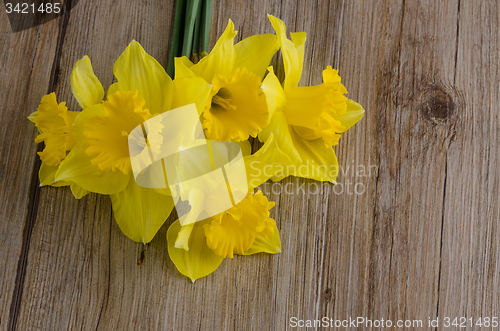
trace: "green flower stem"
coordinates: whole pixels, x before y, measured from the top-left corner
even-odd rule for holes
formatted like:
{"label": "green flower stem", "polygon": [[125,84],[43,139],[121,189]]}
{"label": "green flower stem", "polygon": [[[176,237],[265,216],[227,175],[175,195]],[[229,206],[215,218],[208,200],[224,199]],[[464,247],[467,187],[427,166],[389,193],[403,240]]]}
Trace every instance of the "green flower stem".
{"label": "green flower stem", "polygon": [[204,3],[202,11],[201,34],[201,57],[208,55],[209,44],[210,36],[210,28],[211,24],[212,10],[213,0],[204,0]]}
{"label": "green flower stem", "polygon": [[200,0],[188,0],[187,5],[186,12],[186,16],[184,30],[184,40],[182,50],[182,56],[186,56],[189,58],[191,54],[193,42],[194,27],[198,9]]}
{"label": "green flower stem", "polygon": [[204,4],[204,0],[200,0],[202,1],[199,1],[195,23],[194,32],[193,48],[192,59],[195,64],[199,61],[200,43],[201,23],[202,5]]}
{"label": "green flower stem", "polygon": [[181,36],[183,32],[184,20],[186,13],[186,0],[176,0],[176,7],[174,21],[174,27],[172,35],[171,47],[168,61],[167,72],[169,76],[174,77],[174,58],[180,55],[179,54],[181,40]]}

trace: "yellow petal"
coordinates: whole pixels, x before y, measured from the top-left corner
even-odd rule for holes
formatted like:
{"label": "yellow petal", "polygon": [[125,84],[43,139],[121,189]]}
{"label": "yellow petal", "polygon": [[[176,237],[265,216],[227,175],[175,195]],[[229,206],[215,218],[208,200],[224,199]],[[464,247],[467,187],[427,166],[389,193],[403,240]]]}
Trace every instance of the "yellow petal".
{"label": "yellow petal", "polygon": [[261,78],[264,76],[266,69],[275,53],[280,48],[276,36],[272,34],[262,34],[260,35],[256,35],[246,38],[235,45],[236,57],[234,68],[243,67],[247,68],[249,72],[251,72]]}
{"label": "yellow petal", "polygon": [[106,94],[109,99],[109,96],[113,94],[118,91],[120,87],[118,83],[119,82],[114,82],[116,83],[111,84],[108,89]]}
{"label": "yellow petal", "polygon": [[169,228],[167,232],[168,253],[172,261],[179,271],[182,274],[190,278],[192,282],[202,277],[204,277],[216,270],[224,258],[214,253],[207,245],[203,226],[202,225],[203,221],[195,224],[189,237],[189,250],[174,247],[181,227],[178,219]]}
{"label": "yellow petal", "polygon": [[90,162],[92,158],[85,153],[85,147],[76,145],[61,164],[56,174],[56,181],[70,181],[78,185],[82,188],[91,192],[103,194],[115,194],[125,189],[130,179],[131,175],[126,175],[119,171],[104,172],[100,170]]}
{"label": "yellow petal", "polygon": [[194,77],[188,77],[176,78],[173,82],[174,89],[172,105],[172,109],[191,104],[191,103],[195,103],[199,114],[202,112],[205,107],[211,91],[210,85],[202,78],[193,76]]}
{"label": "yellow petal", "polygon": [[248,139],[244,141],[238,142],[238,144],[240,147],[242,152],[242,156],[244,156],[244,157],[251,154],[251,149],[252,151],[251,145]]}
{"label": "yellow petal", "polygon": [[75,198],[80,199],[89,193],[90,192],[86,190],[74,183],[70,183],[70,188]]}
{"label": "yellow petal", "polygon": [[125,189],[118,193],[110,195],[115,219],[123,233],[132,240],[138,242],[146,243],[150,242],[169,216],[174,207],[174,202],[172,198],[158,193],[152,189],[144,188],[136,184],[135,180],[131,179]]}
{"label": "yellow petal", "polygon": [[[181,56],[183,57],[177,57],[174,59],[175,65],[175,79],[181,78],[184,77],[188,77],[195,76],[195,75],[191,70],[190,68],[194,65],[186,56]],[[176,107],[171,107],[174,108]]]}
{"label": "yellow petal", "polygon": [[[258,170],[253,168],[249,164],[250,171],[250,175],[259,178],[258,175],[270,178],[274,181],[278,181],[283,179],[288,176],[293,176],[313,179],[321,181],[328,181],[334,183],[338,173],[338,163],[333,148],[325,146],[322,139],[306,140],[299,135],[292,126],[287,124],[286,118],[283,112],[276,112],[273,117],[269,126],[258,135],[261,141],[270,139],[272,133],[277,141],[280,152],[278,158],[273,161],[266,161],[265,157],[259,159],[263,166]],[[282,156],[288,156],[288,159]],[[254,168],[258,168],[255,164]]]}
{"label": "yellow petal", "polygon": [[210,54],[204,57],[196,64],[190,68],[195,75],[203,78],[210,83],[215,75],[219,75],[226,76],[233,70],[236,56],[235,55],[234,38],[237,34],[237,30],[235,32],[233,23],[230,19],[224,32],[215,45]]}
{"label": "yellow petal", "polygon": [[49,166],[43,163],[40,168],[39,171],[40,186],[50,185],[56,187],[68,186],[69,185],[74,196],[79,199],[88,194],[88,191],[84,189],[77,185],[77,184],[65,181],[61,181],[55,182],[55,176],[57,171],[59,167],[57,166]]}
{"label": "yellow petal", "polygon": [[58,169],[58,166],[50,166],[45,163],[42,162],[42,163],[39,170],[39,176],[40,186],[44,186],[48,185],[57,187],[70,185],[69,184],[71,183],[65,181],[55,182],[55,175]]}
{"label": "yellow petal", "polygon": [[[280,155],[285,155],[279,148],[275,137],[272,133],[265,143],[255,154],[246,156],[244,157],[248,186],[250,190],[251,190],[260,185],[274,175],[273,168],[274,163],[279,159]],[[286,160],[281,159],[281,162],[291,161],[288,157]]]}
{"label": "yellow petal", "polygon": [[255,240],[252,246],[241,255],[251,255],[257,253],[262,253],[260,252],[271,254],[276,254],[281,252],[281,245],[278,228],[277,229],[276,223],[273,223],[273,232],[266,237],[256,236]]}
{"label": "yellow petal", "polygon": [[57,171],[58,167],[59,166],[50,166],[42,162],[42,163],[39,170],[39,176],[40,186],[42,186],[51,185],[55,183],[55,175]]}
{"label": "yellow petal", "polygon": [[193,229],[195,225],[195,223],[189,223],[189,224],[182,226],[181,227],[178,234],[174,244],[175,248],[187,250],[186,251],[190,250],[189,249],[189,239]]}
{"label": "yellow petal", "polygon": [[[295,33],[290,33],[290,37],[297,51],[297,53],[299,61],[299,69],[298,69],[302,74],[303,65],[305,50],[305,46],[306,38],[307,36],[305,32],[293,32]],[[297,85],[298,84],[300,80],[300,76],[297,81]]]}
{"label": "yellow petal", "polygon": [[61,181],[55,182],[55,176],[57,171],[59,167],[57,166],[49,166],[43,163],[42,164],[39,170],[39,174],[40,186],[50,185],[56,187],[68,186],[69,185],[74,196],[79,199],[89,193],[79,186],[74,183],[69,182],[65,181]]}
{"label": "yellow petal", "polygon": [[293,163],[301,162],[301,157],[298,151],[294,146],[290,130],[291,128],[288,124],[285,114],[280,111],[274,113],[268,126],[262,130],[259,134],[259,140],[262,142],[266,142],[270,138],[271,134],[274,134],[277,143],[280,150],[284,152],[290,159],[292,164]]}
{"label": "yellow petal", "polygon": [[[183,225],[187,225],[192,224],[198,221],[198,216],[204,211],[205,201],[205,194],[200,190],[196,188],[191,188],[191,190],[184,190],[181,187],[181,196],[185,197],[184,192],[188,191],[188,198],[189,204],[191,208],[188,213],[180,217],[179,221]],[[180,242],[181,238],[179,238],[179,242],[176,242],[175,246],[179,249],[182,245],[185,249],[189,249],[185,245]],[[189,172],[189,170],[179,174],[182,181],[183,176]],[[182,234],[188,236],[191,230],[187,229],[185,234]],[[192,162],[187,162],[183,165],[187,165]],[[189,166],[184,167],[187,169]],[[193,171],[193,168],[189,169]]]}
{"label": "yellow petal", "polygon": [[306,34],[304,32],[291,34],[292,40],[288,39],[286,36],[286,26],[281,20],[271,15],[267,15],[276,33],[283,57],[285,70],[285,76],[284,87],[285,91],[290,88],[298,86],[302,72],[304,55],[304,46],[306,38]]}
{"label": "yellow petal", "polygon": [[364,114],[364,110],[361,105],[356,102],[352,100],[348,99],[347,102],[347,109],[343,114],[339,115],[332,116],[337,120],[341,122],[345,129],[341,133],[346,131],[355,124],[362,118]]}
{"label": "yellow petal", "polygon": [[149,109],[152,114],[165,112],[171,108],[173,84],[171,79],[160,64],[154,58],[147,54],[138,42],[132,41],[115,63],[113,69],[114,74],[118,81],[118,90],[125,91],[138,91],[145,101],[145,108]]}
{"label": "yellow petal", "polygon": [[287,164],[275,165],[274,169],[275,173],[274,177],[271,179],[274,181],[278,181],[290,175],[298,177],[306,178],[334,183],[338,174],[338,162],[334,151],[332,147],[326,147],[321,138],[313,140],[305,140],[296,133],[293,128],[289,128],[294,146],[300,155],[302,162],[296,163],[291,165]]}
{"label": "yellow petal", "polygon": [[286,100],[285,93],[278,79],[274,73],[273,67],[271,66],[267,68],[269,72],[262,84],[262,89],[266,97],[266,101],[268,108],[269,117],[271,118],[275,111],[279,111],[283,110],[286,104]]}
{"label": "yellow petal", "polygon": [[100,103],[103,99],[104,95],[104,90],[100,82],[94,73],[88,56],[85,56],[76,62],[74,66],[70,77],[71,89],[73,94],[80,106],[84,109],[92,105]]}

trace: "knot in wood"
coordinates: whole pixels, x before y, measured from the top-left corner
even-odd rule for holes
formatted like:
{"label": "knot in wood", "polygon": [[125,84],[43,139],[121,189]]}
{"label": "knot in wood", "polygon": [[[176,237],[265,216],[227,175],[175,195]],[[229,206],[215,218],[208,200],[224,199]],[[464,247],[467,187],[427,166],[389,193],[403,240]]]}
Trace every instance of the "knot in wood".
{"label": "knot in wood", "polygon": [[438,86],[431,86],[422,93],[420,103],[418,109],[423,113],[424,117],[433,122],[438,123],[443,123],[452,116],[455,110],[456,105],[453,99],[450,94],[445,91],[442,87]]}

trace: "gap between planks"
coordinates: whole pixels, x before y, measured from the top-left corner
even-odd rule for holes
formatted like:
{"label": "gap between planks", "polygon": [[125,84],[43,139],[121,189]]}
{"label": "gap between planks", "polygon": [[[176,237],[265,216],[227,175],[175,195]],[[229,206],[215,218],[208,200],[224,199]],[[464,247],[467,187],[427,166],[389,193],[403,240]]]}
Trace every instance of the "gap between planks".
{"label": "gap between planks", "polygon": [[[22,246],[17,269],[13,296],[10,309],[8,330],[12,331],[16,330],[18,316],[22,298],[30,245],[31,236],[33,231],[37,214],[39,200],[40,190],[38,174],[38,170],[42,162],[36,153],[35,155],[35,161],[33,166],[30,185],[28,209],[26,217],[25,226],[23,231]],[[57,82],[62,48],[70,14],[71,0],[67,0],[64,4],[64,13],[58,18],[60,22],[55,54],[51,70],[49,81],[49,87],[47,93],[51,93],[54,89]],[[42,151],[42,143],[37,146],[37,152]]]}

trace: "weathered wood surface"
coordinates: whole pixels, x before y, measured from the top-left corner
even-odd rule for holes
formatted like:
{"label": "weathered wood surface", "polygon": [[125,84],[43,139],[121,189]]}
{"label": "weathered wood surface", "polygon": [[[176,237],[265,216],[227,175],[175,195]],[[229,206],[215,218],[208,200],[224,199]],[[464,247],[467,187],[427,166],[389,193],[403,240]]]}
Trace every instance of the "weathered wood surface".
{"label": "weathered wood surface", "polygon": [[[290,31],[307,31],[308,40],[302,84],[320,84],[322,69],[330,64],[339,69],[350,96],[366,108],[365,118],[347,133],[335,149],[343,169],[338,186],[316,185],[311,181],[287,179],[290,194],[268,184],[261,187],[276,204],[271,214],[279,225],[283,249],[277,256],[259,255],[226,260],[216,272],[194,283],[179,274],[167,256],[165,226],[148,246],[134,243],[123,236],[113,219],[109,198],[92,194],[77,201],[66,188],[37,188],[35,130],[26,120],[43,94],[53,90],[75,110],[79,110],[70,93],[69,76],[73,63],[86,54],[90,56],[96,73],[106,87],[112,82],[112,63],[132,39],[139,41],[147,51],[165,65],[168,53],[174,1],[81,1],[68,16],[13,35],[5,14],[0,15],[1,90],[0,201],[0,256],[5,263],[0,272],[0,330],[290,330],[289,318],[316,319],[326,316],[337,319],[362,316],[374,319],[422,319],[426,330],[428,318],[500,316],[500,228],[496,225],[500,215],[499,133],[500,75],[499,71],[500,9],[496,1],[274,1],[214,0],[212,45],[231,17],[241,38],[257,33],[272,32],[266,13],[282,18]],[[273,61],[282,75],[279,57]]]}
{"label": "weathered wood surface", "polygon": [[37,215],[38,183],[33,168],[40,165],[35,158],[37,147],[32,143],[36,134],[32,126],[27,120],[27,116],[35,110],[41,97],[53,88],[54,67],[57,53],[57,44],[60,31],[58,22],[54,21],[30,30],[12,34],[8,19],[2,8],[0,19],[0,146],[0,257],[2,264],[0,271],[0,330],[9,329],[9,319],[16,315],[20,300],[18,288],[22,287],[26,264],[26,258],[29,250],[31,229],[28,225],[33,223]]}

